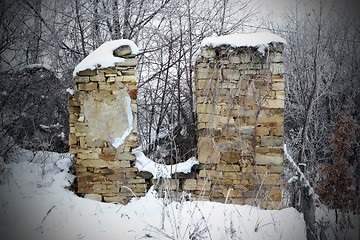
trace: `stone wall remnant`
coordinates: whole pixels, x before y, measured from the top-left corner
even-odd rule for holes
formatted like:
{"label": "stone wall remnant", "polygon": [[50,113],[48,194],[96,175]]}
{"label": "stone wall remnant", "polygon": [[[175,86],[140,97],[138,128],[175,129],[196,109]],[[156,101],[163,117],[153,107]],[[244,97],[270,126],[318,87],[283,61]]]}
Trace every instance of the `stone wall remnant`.
{"label": "stone wall remnant", "polygon": [[278,36],[268,33],[260,33],[256,34],[245,34],[225,36],[204,39],[201,49],[201,53],[195,64],[195,78],[196,110],[198,121],[198,160],[200,164],[200,171],[196,178],[185,180],[183,189],[191,192],[196,199],[241,204],[257,205],[267,209],[275,209],[281,207],[282,191],[281,175],[283,168],[283,154],[282,150],[284,125],[284,69],[282,54],[285,41]]}
{"label": "stone wall remnant", "polygon": [[138,146],[136,131],[137,124],[136,119],[137,106],[136,101],[136,55],[138,51],[134,43],[127,40],[116,40],[118,41],[107,42],[82,61],[74,71],[74,94],[69,98],[70,128],[69,142],[70,152],[74,154],[77,179],[77,193],[82,194],[87,198],[101,201],[126,203],[135,195],[144,196],[147,190],[145,179],[138,175],[138,170],[134,166],[135,157],[132,153],[132,149]]}
{"label": "stone wall remnant", "polygon": [[[138,145],[136,131],[136,92],[136,55],[138,51],[134,43],[128,40],[119,40],[106,43],[92,53],[75,68],[74,75],[75,92],[69,99],[70,127],[69,145],[76,164],[77,192],[87,198],[101,201],[127,203],[134,195],[143,196],[151,184],[160,192],[164,189],[178,192],[185,191],[191,194],[191,199],[215,201],[226,203],[255,205],[267,209],[276,209],[281,207],[282,192],[280,175],[283,170],[284,98],[284,68],[282,56],[285,41],[278,36],[268,33],[256,33],[224,36],[204,39],[201,48],[201,52],[195,64],[195,109],[197,116],[198,139],[197,148],[198,152],[197,159],[189,159],[188,166],[183,172],[160,174],[158,178],[145,170],[151,168],[143,166],[150,163],[157,166],[141,152],[140,148],[135,149]],[[136,156],[140,158],[135,164]]]}

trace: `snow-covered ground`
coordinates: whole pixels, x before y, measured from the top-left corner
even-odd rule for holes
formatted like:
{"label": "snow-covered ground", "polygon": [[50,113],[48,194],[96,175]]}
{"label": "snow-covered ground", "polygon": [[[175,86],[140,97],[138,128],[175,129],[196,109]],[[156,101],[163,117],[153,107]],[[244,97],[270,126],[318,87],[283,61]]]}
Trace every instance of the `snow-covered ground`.
{"label": "snow-covered ground", "polygon": [[68,169],[71,164],[71,156],[67,154],[60,154],[48,152],[39,152],[34,156],[31,152],[23,150],[17,159],[21,159],[5,165],[6,176],[0,188],[0,224],[1,240],[16,239],[37,240],[44,239],[48,240],[97,239],[210,239],[214,240],[221,239],[287,239],[296,240],[305,239],[305,226],[302,215],[292,208],[288,208],[276,211],[262,210],[256,207],[208,202],[185,201],[181,202],[173,202],[158,197],[155,191],[151,190],[145,197],[135,198],[127,205],[104,203],[81,198],[65,188],[73,181],[74,176],[68,173]]}

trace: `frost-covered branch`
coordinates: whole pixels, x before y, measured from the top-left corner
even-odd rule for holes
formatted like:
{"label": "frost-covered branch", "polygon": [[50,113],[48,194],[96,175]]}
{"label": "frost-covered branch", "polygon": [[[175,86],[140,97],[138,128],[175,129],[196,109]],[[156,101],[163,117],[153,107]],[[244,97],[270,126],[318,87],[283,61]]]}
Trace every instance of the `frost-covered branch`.
{"label": "frost-covered branch", "polygon": [[[317,194],[315,192],[313,188],[308,180],[304,174],[301,170],[299,166],[293,159],[289,153],[287,149],[287,147],[285,143],[284,146],[284,153],[287,160],[289,160],[289,161],[299,175],[299,176],[298,180],[307,187],[309,188],[309,194],[313,196],[314,200],[318,200],[319,198]],[[292,177],[291,179],[293,179]]]}

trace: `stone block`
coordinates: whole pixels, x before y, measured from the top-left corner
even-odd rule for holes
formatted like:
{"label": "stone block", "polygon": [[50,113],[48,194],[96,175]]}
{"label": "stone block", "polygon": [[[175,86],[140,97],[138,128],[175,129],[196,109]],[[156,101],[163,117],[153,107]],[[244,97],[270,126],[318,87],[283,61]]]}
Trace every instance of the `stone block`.
{"label": "stone block", "polygon": [[210,137],[199,137],[198,142],[198,159],[199,163],[206,164],[220,163],[220,153],[218,144]]}
{"label": "stone block", "polygon": [[119,47],[113,51],[113,55],[117,57],[121,57],[132,54],[132,50],[131,50],[130,46],[126,45],[123,45]]}
{"label": "stone block", "polygon": [[270,63],[270,71],[271,71],[273,75],[281,75],[285,73],[285,71],[284,64],[280,63]]}
{"label": "stone block", "polygon": [[101,202],[102,200],[102,196],[98,194],[86,194],[85,193],[84,198],[87,199],[93,200]]}
{"label": "stone block", "polygon": [[231,172],[235,172],[240,171],[240,165],[234,164],[219,164],[216,166],[216,170],[218,171]]}
{"label": "stone block", "polygon": [[75,76],[73,79],[74,82],[77,83],[86,83],[90,81],[90,77],[88,76]]}
{"label": "stone block", "polygon": [[104,196],[104,201],[107,202],[114,202],[125,203],[128,197],[126,196],[120,195],[120,194],[116,196]]}
{"label": "stone block", "polygon": [[108,161],[100,160],[99,159],[95,160],[84,160],[80,159],[76,161],[80,164],[87,167],[102,168],[107,167],[109,166]]}
{"label": "stone block", "polygon": [[136,70],[132,68],[132,69],[123,70],[121,71],[122,75],[136,75]]}
{"label": "stone block", "polygon": [[284,134],[284,127],[272,127],[274,128],[270,128],[270,135],[277,136],[283,136]]}
{"label": "stone block", "polygon": [[282,173],[284,168],[282,167],[284,166],[269,166],[268,168],[268,172],[271,173],[276,173],[280,174]]}
{"label": "stone block", "polygon": [[136,84],[136,76],[134,75],[120,75],[122,76],[117,76],[116,78],[116,82],[120,82],[129,84],[133,83],[131,84]]}
{"label": "stone block", "polygon": [[238,189],[235,189],[231,190],[223,190],[223,192],[222,192],[224,197],[228,197],[226,196],[233,198],[242,198],[243,196],[243,191]]}
{"label": "stone block", "polygon": [[114,174],[107,175],[106,178],[107,180],[114,181],[118,181],[122,183],[126,182],[125,181],[125,173],[118,171],[116,171],[116,169]]}
{"label": "stone block", "polygon": [[233,179],[231,180],[239,179],[241,176],[242,175],[238,172],[223,172],[223,178],[226,179]]}
{"label": "stone block", "polygon": [[272,90],[280,91],[284,91],[285,86],[284,83],[285,82],[276,82],[272,83]]}
{"label": "stone block", "polygon": [[129,67],[133,67],[137,65],[137,59],[135,58],[129,58],[125,59],[125,61],[115,63],[115,66],[118,67],[128,66]]}
{"label": "stone block", "polygon": [[97,73],[99,74],[90,77],[90,81],[95,82],[105,82],[105,77],[104,73]]}
{"label": "stone block", "polygon": [[101,83],[99,84],[99,88],[100,90],[111,91],[118,91],[124,88],[125,87],[123,83],[119,82],[114,82],[112,83]]}
{"label": "stone block", "polygon": [[263,179],[263,183],[267,185],[277,185],[281,184],[281,178],[280,174],[268,174],[266,175],[265,175]]}
{"label": "stone block", "polygon": [[196,190],[197,186],[197,181],[194,179],[187,179],[184,181],[183,188],[183,189],[187,191]]}
{"label": "stone block", "polygon": [[102,160],[111,161],[115,160],[116,155],[114,154],[100,154],[99,156]]}
{"label": "stone block", "polygon": [[197,185],[196,190],[201,191],[210,191],[211,187],[211,181],[199,179],[197,181]]}
{"label": "stone block", "polygon": [[274,116],[266,116],[259,118],[258,123],[264,126],[268,126],[273,127],[273,126],[278,127],[282,127],[284,123],[284,117],[280,115],[276,115]]}
{"label": "stone block", "polygon": [[69,145],[77,145],[78,140],[77,139],[76,135],[72,133],[69,134],[69,138],[68,142],[69,140]]}
{"label": "stone block", "polygon": [[284,106],[284,100],[280,99],[268,99],[263,105],[264,107],[269,108],[282,108],[283,110]]}
{"label": "stone block", "polygon": [[105,178],[104,176],[100,174],[96,174],[88,172],[83,173],[77,174],[77,179],[79,183],[81,182],[85,183],[100,182],[105,180]]}
{"label": "stone block", "polygon": [[96,82],[93,82],[89,83],[84,83],[78,84],[78,89],[81,91],[89,91],[96,90],[98,88],[98,84]]}
{"label": "stone block", "polygon": [[215,179],[219,179],[222,178],[222,172],[220,171],[212,170],[208,170],[204,169],[206,170],[200,170],[198,177],[203,178]]}
{"label": "stone block", "polygon": [[257,127],[255,131],[255,135],[261,136],[268,135],[269,135],[270,131],[268,130],[271,130],[267,127]]}
{"label": "stone block", "polygon": [[269,199],[269,200],[274,201],[281,201],[282,199],[282,190],[280,186],[279,187],[273,186],[275,187],[271,187],[270,190],[267,191],[266,194]]}
{"label": "stone block", "polygon": [[274,63],[282,63],[283,61],[283,54],[279,52],[270,52],[269,56],[269,60]]}
{"label": "stone block", "polygon": [[100,156],[99,155],[98,153],[78,153],[76,156],[77,158],[82,159],[96,159]]}
{"label": "stone block", "polygon": [[122,168],[126,168],[130,167],[130,161],[126,161],[122,160],[121,162],[120,160],[120,165]]}
{"label": "stone block", "polygon": [[283,144],[283,139],[282,137],[270,136],[261,136],[261,146],[282,146]]}
{"label": "stone block", "polygon": [[219,69],[205,68],[201,68],[197,67],[195,71],[195,75],[197,80],[204,79],[218,79],[220,75],[219,73]]}
{"label": "stone block", "polygon": [[221,161],[231,164],[232,163],[239,163],[239,162],[241,158],[241,153],[235,152],[222,152],[221,155]]}
{"label": "stone block", "polygon": [[77,74],[77,76],[93,76],[97,74],[97,70],[85,69],[87,70],[79,71]]}
{"label": "stone block", "polygon": [[132,153],[128,152],[122,152],[124,153],[119,153],[116,155],[119,160],[131,161],[135,160],[135,156]]}
{"label": "stone block", "polygon": [[131,179],[127,180],[127,183],[132,184],[134,184],[145,183],[145,179],[143,178],[134,178],[136,179]]}
{"label": "stone block", "polygon": [[211,48],[201,48],[201,56],[207,58],[212,58],[216,56],[216,54],[215,49]]}
{"label": "stone block", "polygon": [[282,165],[283,163],[283,155],[281,154],[256,154],[255,161],[256,164],[259,165]]}

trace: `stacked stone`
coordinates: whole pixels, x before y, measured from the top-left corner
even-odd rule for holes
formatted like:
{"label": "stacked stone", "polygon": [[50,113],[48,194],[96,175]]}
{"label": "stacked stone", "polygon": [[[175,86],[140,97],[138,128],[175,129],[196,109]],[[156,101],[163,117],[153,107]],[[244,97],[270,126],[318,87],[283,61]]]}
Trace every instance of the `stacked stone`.
{"label": "stacked stone", "polygon": [[195,78],[196,110],[198,121],[198,160],[201,165],[201,169],[196,179],[188,179],[184,181],[183,189],[192,193],[195,199],[216,201],[229,203],[257,205],[266,209],[272,209],[279,208],[281,199],[281,177],[283,158],[282,150],[283,138],[284,104],[284,69],[282,57],[283,43],[270,43],[262,54],[256,47],[232,47],[228,45],[223,45],[216,47],[207,46],[202,48],[201,55],[197,60],[195,68]]}
{"label": "stacked stone", "polygon": [[[75,93],[69,98],[70,132],[69,139],[70,151],[74,156],[76,166],[77,184],[77,193],[87,198],[101,201],[126,203],[134,196],[145,196],[147,185],[144,178],[138,175],[137,168],[133,167],[135,159],[131,149],[137,147],[136,124],[136,95],[137,91],[136,80],[136,56],[131,54],[131,47],[124,45],[114,51],[114,56],[125,59],[111,67],[80,71],[73,79],[75,86]],[[124,130],[117,129],[126,128],[129,124],[134,125],[121,146],[114,147],[114,139],[109,139],[109,135],[123,134]],[[126,99],[132,98],[130,103],[132,118],[132,123],[127,122],[126,109]]]}

